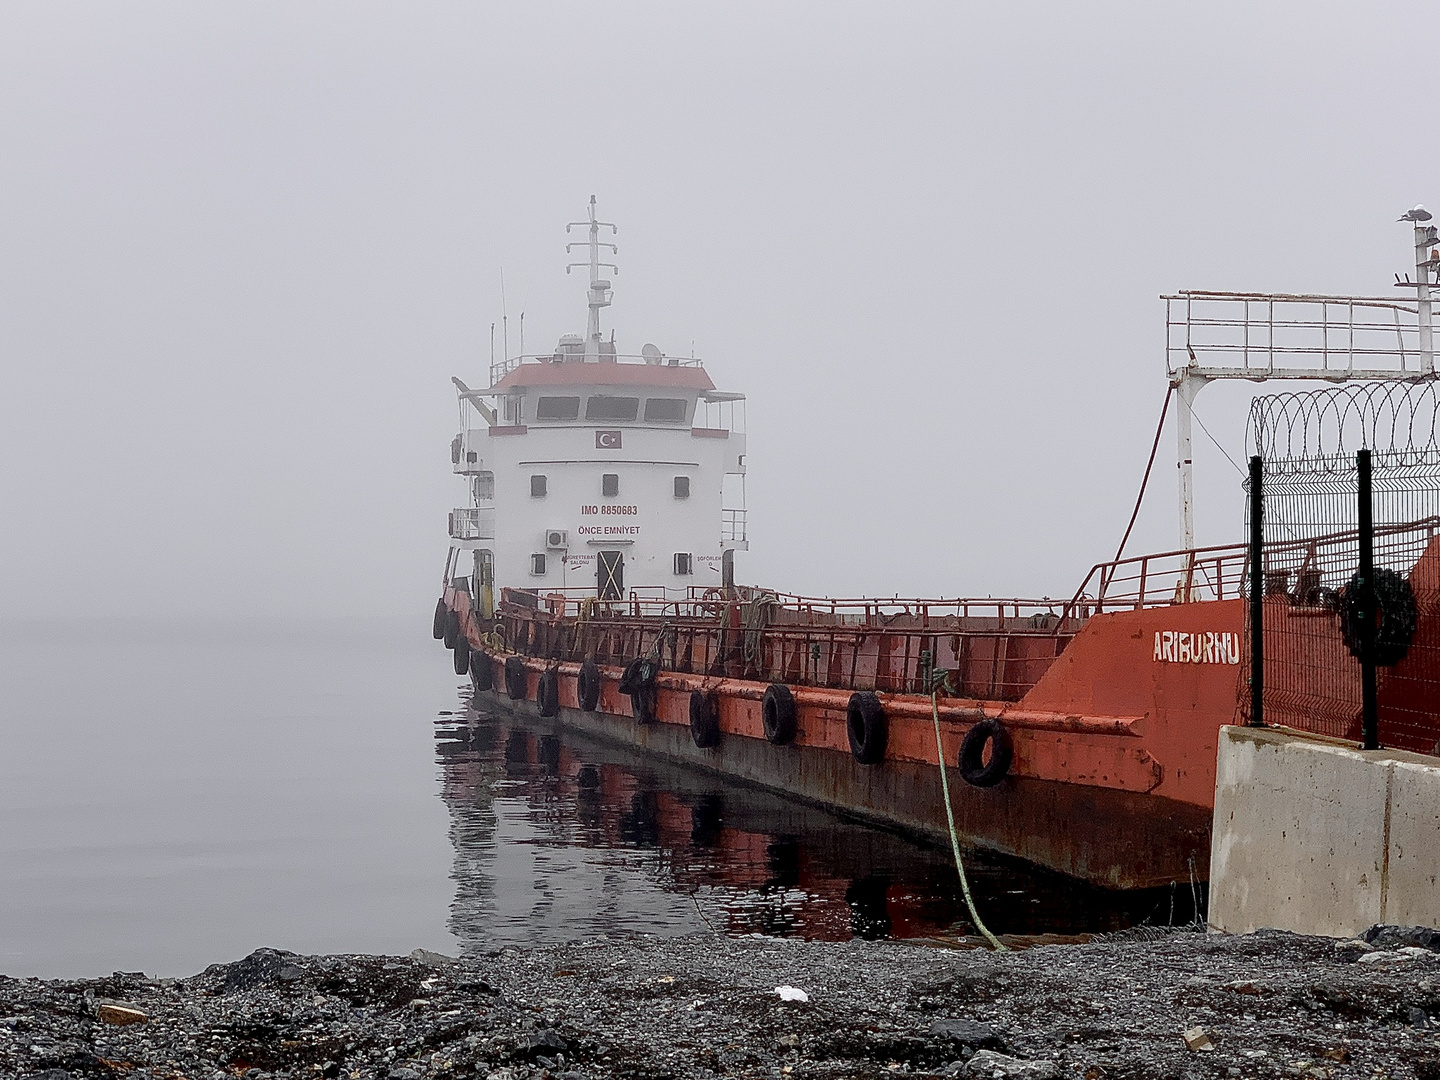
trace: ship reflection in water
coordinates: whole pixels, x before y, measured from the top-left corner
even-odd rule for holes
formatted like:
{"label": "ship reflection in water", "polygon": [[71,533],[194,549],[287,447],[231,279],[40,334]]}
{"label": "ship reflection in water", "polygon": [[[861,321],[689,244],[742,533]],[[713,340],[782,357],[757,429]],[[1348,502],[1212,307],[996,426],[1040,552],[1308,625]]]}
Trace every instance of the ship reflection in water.
{"label": "ship reflection in water", "polygon": [[[601,933],[682,934],[706,929],[830,940],[893,937],[959,938],[973,933],[948,851],[761,790],[682,768],[551,725],[466,710],[437,720],[437,750],[455,854],[451,930],[465,948],[478,950],[500,943],[558,942]],[[1142,922],[1184,922],[1192,916],[1189,889],[1114,894],[980,853],[969,853],[966,866],[982,919],[1000,935],[1080,935],[1121,929]]]}

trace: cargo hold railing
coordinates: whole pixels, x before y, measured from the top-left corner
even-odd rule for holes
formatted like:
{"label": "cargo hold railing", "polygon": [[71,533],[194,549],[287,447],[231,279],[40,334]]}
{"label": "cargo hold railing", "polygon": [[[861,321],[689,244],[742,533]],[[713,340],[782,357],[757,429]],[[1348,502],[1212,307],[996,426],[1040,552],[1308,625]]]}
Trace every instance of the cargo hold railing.
{"label": "cargo hold railing", "polygon": [[887,628],[900,625],[923,627],[946,619],[985,620],[993,626],[1016,630],[1052,630],[1062,617],[1063,601],[1050,598],[972,597],[952,598],[860,597],[813,597],[775,591],[753,586],[737,586],[730,596],[720,587],[689,586],[681,598],[669,597],[662,586],[631,589],[623,601],[597,601],[593,585],[540,590],[504,589],[504,598],[528,608],[542,609],[556,617],[606,617],[621,616],[667,619],[692,618],[713,619],[730,603],[742,604],[762,601],[770,605],[778,623],[789,625],[848,625]]}

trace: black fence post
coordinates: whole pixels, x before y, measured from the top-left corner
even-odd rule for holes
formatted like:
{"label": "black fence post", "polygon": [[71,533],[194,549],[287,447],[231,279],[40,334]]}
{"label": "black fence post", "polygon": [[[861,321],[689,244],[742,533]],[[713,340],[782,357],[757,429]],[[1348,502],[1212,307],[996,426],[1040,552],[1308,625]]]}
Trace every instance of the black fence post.
{"label": "black fence post", "polygon": [[1264,667],[1263,646],[1264,575],[1262,559],[1263,543],[1263,458],[1257,455],[1250,458],[1250,605],[1251,707],[1250,726],[1264,726],[1263,710]]}
{"label": "black fence post", "polygon": [[1371,454],[1368,449],[1357,450],[1359,566],[1356,583],[1360,591],[1360,609],[1359,630],[1361,649],[1363,749],[1379,750],[1377,686],[1375,656],[1376,611],[1375,606],[1373,538],[1373,515]]}

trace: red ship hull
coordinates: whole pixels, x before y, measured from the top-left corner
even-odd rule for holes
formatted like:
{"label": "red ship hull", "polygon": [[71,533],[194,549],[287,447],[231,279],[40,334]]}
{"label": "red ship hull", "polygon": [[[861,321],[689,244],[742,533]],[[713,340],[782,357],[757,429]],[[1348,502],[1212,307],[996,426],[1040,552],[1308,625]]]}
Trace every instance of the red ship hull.
{"label": "red ship hull", "polygon": [[[775,606],[764,629],[744,629],[737,606],[712,602],[648,616],[638,602],[622,611],[598,611],[584,602],[572,616],[565,598],[506,592],[493,621],[476,618],[465,588],[447,588],[445,599],[474,655],[470,670],[480,673],[477,701],[509,712],[537,715],[701,769],[781,791],[865,819],[938,837],[947,836],[930,695],[922,692],[930,664],[946,670],[963,690],[990,689],[992,697],[941,696],[938,706],[944,760],[953,770],[966,734],[979,720],[998,719],[1011,736],[1014,757],[1004,780],[993,787],[974,787],[950,773],[955,822],[964,840],[1103,887],[1130,889],[1207,880],[1218,728],[1242,720],[1249,666],[1243,598],[1181,600],[1201,560],[1188,553],[1185,581],[1162,603],[1147,594],[1143,559],[1138,590],[1117,610],[1066,609],[1060,616],[1017,620],[935,615],[930,609],[847,622],[811,608]],[[1306,611],[1282,596],[1271,598],[1266,622],[1267,666],[1337,658],[1344,648],[1333,613]],[[1433,663],[1440,650],[1421,649],[1387,675],[1380,693],[1409,709],[1410,726],[1388,732],[1388,744],[1433,753],[1440,734],[1440,702],[1420,703],[1424,722],[1415,725],[1414,688],[1430,680],[1413,666]],[[1358,737],[1358,704],[1280,701],[1273,719],[1335,738]],[[853,752],[846,719],[853,692],[873,692],[883,708],[886,736],[883,758],[867,765]],[[1440,634],[1440,538],[1434,539],[1410,574],[1420,602],[1419,642]],[[766,738],[761,701],[775,681],[788,687],[796,709],[794,739],[780,746]],[[637,717],[635,699],[619,689],[626,661],[649,654],[660,663],[648,714]],[[700,747],[691,736],[690,703],[697,690],[714,701],[721,734],[713,746]],[[601,682],[594,709],[583,709],[578,685],[582,659],[597,664]],[[1272,631],[1272,620],[1304,618],[1307,636]],[[1210,556],[1212,585],[1223,579],[1230,550]],[[542,675],[555,681],[547,709],[538,704]]]}

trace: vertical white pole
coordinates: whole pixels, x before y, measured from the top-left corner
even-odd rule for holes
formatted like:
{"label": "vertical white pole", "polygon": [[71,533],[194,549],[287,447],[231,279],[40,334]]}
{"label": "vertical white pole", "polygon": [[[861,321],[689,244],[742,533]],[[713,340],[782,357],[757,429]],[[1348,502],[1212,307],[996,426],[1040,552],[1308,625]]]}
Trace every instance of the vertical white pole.
{"label": "vertical white pole", "polygon": [[1192,410],[1194,397],[1205,383],[1205,379],[1192,375],[1183,375],[1177,386],[1177,463],[1179,475],[1180,529],[1181,549],[1187,551],[1194,549],[1193,492],[1193,465]]}
{"label": "vertical white pole", "polygon": [[1421,373],[1428,376],[1434,373],[1434,362],[1431,319],[1430,270],[1425,264],[1429,257],[1428,229],[1417,221],[1414,226],[1416,248],[1415,252],[1417,268],[1417,314]]}

